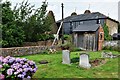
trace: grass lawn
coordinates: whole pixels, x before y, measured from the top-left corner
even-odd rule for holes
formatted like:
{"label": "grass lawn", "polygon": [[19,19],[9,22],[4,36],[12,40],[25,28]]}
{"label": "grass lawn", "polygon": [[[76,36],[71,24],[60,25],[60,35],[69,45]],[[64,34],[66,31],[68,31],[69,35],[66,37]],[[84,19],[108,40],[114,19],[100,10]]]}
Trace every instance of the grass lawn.
{"label": "grass lawn", "polygon": [[[71,60],[72,60],[71,65],[62,64],[62,54],[60,51],[59,53],[53,54],[41,54],[31,55],[25,56],[21,56],[22,59],[23,57],[36,62],[38,69],[36,73],[35,73],[33,77],[36,78],[118,78],[118,58],[111,59],[107,59],[107,63],[103,65],[95,67],[93,67],[89,69],[85,69],[78,67],[79,61],[79,54],[77,54],[82,52],[71,52],[70,56]],[[102,57],[101,56],[101,52],[103,51],[99,51],[97,52],[91,52],[87,53],[90,55],[90,60],[94,60],[94,59]],[[41,60],[47,60],[50,62],[47,64],[39,64],[40,59]],[[113,51],[112,52],[112,53],[117,54],[119,54],[119,52]]]}

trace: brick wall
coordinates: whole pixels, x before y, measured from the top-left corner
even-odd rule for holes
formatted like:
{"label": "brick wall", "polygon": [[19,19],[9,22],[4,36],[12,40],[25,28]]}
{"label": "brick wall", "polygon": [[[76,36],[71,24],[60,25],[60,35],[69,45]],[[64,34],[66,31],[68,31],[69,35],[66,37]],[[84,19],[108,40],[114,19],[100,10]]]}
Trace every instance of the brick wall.
{"label": "brick wall", "polygon": [[19,47],[5,48],[0,48],[0,56],[18,56],[27,55],[34,54],[41,53],[47,49],[48,48],[50,47],[40,46],[30,46],[28,47]]}
{"label": "brick wall", "polygon": [[[98,36],[98,50],[102,50],[102,48],[104,40],[104,32],[102,27],[99,27],[98,34],[99,38]],[[101,39],[101,37],[102,37],[102,38]]]}

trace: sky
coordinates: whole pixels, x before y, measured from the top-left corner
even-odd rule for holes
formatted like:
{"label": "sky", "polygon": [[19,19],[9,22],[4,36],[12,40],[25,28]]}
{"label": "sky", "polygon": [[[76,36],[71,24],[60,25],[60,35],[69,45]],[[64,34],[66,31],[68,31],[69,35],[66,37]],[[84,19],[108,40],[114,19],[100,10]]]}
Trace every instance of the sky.
{"label": "sky", "polygon": [[[78,14],[83,14],[85,10],[89,10],[88,9],[92,12],[99,12],[116,20],[118,20],[118,3],[120,0],[47,0],[48,4],[47,10],[50,11],[48,10],[52,10],[55,16],[56,21],[61,19],[62,17],[62,15],[61,12],[62,14],[61,3],[65,4],[64,5],[64,18],[71,15],[72,12],[76,12]],[[31,5],[35,5],[35,9],[36,8],[40,7],[42,3],[44,0],[29,0],[27,1],[31,3]],[[12,7],[11,5],[12,9],[16,4],[16,3],[20,3],[24,0],[7,0],[13,2],[12,3]],[[6,0],[3,0],[3,2],[6,1]]]}

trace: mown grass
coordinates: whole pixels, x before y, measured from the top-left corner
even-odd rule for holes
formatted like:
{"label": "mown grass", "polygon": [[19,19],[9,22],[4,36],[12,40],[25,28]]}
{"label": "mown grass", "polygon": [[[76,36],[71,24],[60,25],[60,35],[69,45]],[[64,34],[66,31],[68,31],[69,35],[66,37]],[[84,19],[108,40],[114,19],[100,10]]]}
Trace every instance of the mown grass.
{"label": "mown grass", "polygon": [[[70,56],[71,60],[71,64],[70,65],[62,64],[62,54],[60,51],[59,53],[53,54],[38,54],[34,55],[22,56],[21,57],[27,58],[27,59],[35,61],[37,65],[38,69],[36,73],[34,74],[33,78],[118,78],[118,58],[108,59],[107,58],[107,63],[103,65],[97,67],[93,67],[89,69],[84,69],[78,66],[79,64],[79,53],[83,53],[81,52],[71,52]],[[101,58],[101,52],[103,51],[99,51],[97,52],[87,52],[90,56],[90,60],[93,60],[97,58]],[[41,60],[46,60],[50,62],[47,64],[39,64],[40,59]],[[120,53],[116,51],[112,51],[113,54],[118,54]]]}

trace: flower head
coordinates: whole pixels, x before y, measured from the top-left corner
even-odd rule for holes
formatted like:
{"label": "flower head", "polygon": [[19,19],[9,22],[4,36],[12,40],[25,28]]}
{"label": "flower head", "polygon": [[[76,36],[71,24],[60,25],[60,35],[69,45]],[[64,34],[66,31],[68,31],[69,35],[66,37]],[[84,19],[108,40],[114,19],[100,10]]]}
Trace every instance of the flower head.
{"label": "flower head", "polygon": [[8,75],[12,75],[13,73],[13,69],[8,69],[7,72]]}
{"label": "flower head", "polygon": [[4,80],[5,76],[2,74],[0,74],[0,80]]}
{"label": "flower head", "polygon": [[0,65],[0,69],[4,66]]}

